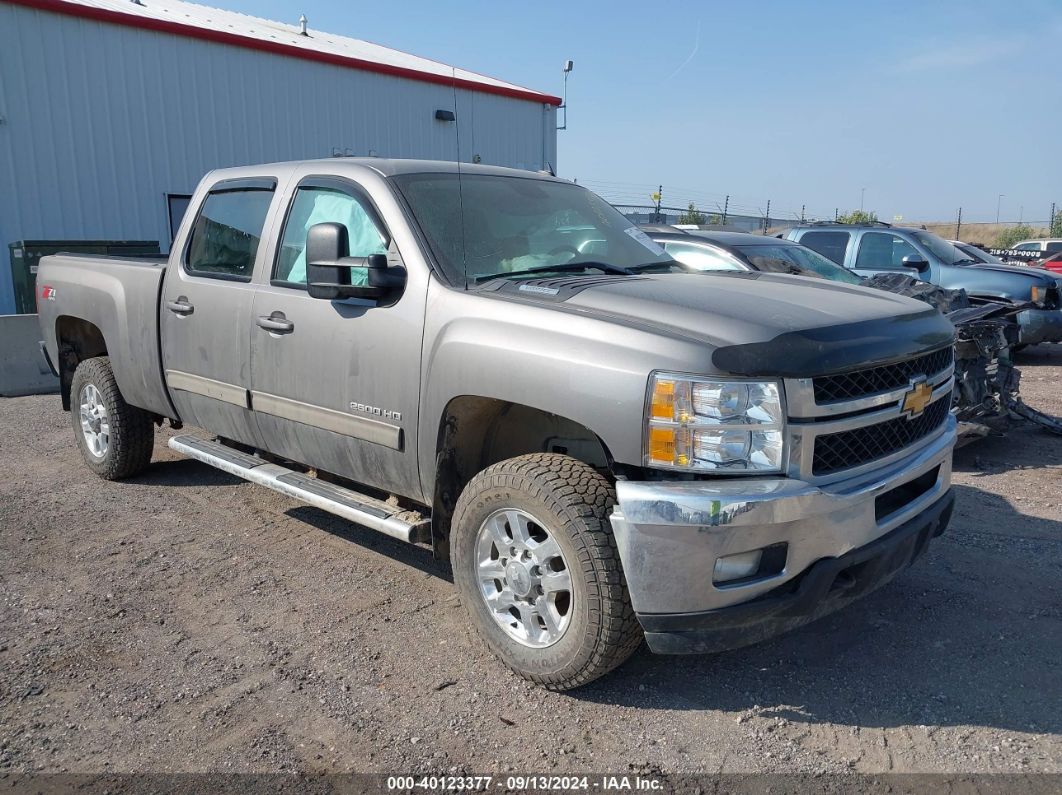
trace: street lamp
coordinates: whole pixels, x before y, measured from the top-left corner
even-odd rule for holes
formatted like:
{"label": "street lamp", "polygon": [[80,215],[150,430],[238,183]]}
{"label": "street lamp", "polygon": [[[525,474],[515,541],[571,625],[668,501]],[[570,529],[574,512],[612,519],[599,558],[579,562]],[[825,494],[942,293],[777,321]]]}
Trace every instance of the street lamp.
{"label": "street lamp", "polygon": [[1005,194],[999,194],[997,198],[997,206],[996,223],[999,224],[1000,214],[1000,209],[1001,199],[1005,197]]}

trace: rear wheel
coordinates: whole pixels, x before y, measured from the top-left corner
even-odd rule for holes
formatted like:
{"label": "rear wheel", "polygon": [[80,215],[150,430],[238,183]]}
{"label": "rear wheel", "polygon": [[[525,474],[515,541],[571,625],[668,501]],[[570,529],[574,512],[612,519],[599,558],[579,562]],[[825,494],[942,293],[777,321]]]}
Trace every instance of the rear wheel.
{"label": "rear wheel", "polygon": [[550,689],[563,690],[586,684],[622,664],[639,645],[642,635],[630,601],[607,514],[616,500],[611,484],[591,467],[571,457],[555,454],[532,454],[497,463],[474,477],[460,497],[454,514],[452,545],[455,581],[471,621],[492,652],[515,672]]}
{"label": "rear wheel", "polygon": [[75,370],[71,387],[71,418],[76,440],[86,463],[96,474],[105,479],[112,480],[135,476],[150,463],[154,439],[154,424],[150,414],[125,402],[119,390],[107,357],[97,357],[82,361]]}

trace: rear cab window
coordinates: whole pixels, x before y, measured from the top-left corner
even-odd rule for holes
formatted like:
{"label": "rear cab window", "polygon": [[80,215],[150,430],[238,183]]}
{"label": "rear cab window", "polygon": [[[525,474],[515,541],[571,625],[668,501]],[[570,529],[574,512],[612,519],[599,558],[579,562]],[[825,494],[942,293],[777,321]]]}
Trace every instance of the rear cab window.
{"label": "rear cab window", "polygon": [[839,265],[844,265],[847,250],[851,237],[851,233],[843,231],[810,231],[805,233],[800,237],[799,242],[831,260]]}
{"label": "rear cab window", "polygon": [[214,186],[204,200],[190,234],[184,261],[184,269],[189,275],[226,280],[250,282],[267,215],[274,196],[276,184],[274,179],[229,180]]}

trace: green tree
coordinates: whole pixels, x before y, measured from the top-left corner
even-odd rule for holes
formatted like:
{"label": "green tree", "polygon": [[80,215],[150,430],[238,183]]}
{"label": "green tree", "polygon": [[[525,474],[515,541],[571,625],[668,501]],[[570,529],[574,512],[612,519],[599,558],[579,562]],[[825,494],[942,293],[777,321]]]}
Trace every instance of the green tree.
{"label": "green tree", "polygon": [[1037,237],[1032,227],[1027,224],[1019,223],[1019,224],[1008,227],[999,233],[996,243],[997,248],[1008,249],[1017,242],[1024,239]]}
{"label": "green tree", "polygon": [[1049,236],[1052,237],[1062,237],[1062,210],[1059,210],[1051,220]]}
{"label": "green tree", "polygon": [[678,223],[686,225],[701,225],[707,223],[706,216],[696,208],[695,203],[689,202],[687,210],[679,216]]}
{"label": "green tree", "polygon": [[861,210],[852,210],[840,215],[837,220],[841,223],[850,224],[872,224],[876,223],[878,219],[876,213],[871,211],[865,211]]}

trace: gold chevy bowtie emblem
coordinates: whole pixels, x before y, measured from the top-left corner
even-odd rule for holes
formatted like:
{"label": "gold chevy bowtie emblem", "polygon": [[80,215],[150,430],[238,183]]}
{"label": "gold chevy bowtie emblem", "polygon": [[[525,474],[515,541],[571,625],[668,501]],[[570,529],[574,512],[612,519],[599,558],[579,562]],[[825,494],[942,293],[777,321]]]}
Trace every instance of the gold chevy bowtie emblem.
{"label": "gold chevy bowtie emblem", "polygon": [[902,411],[906,413],[911,420],[922,413],[930,402],[932,398],[933,391],[929,384],[923,381],[913,385],[910,390],[904,396],[902,407]]}

